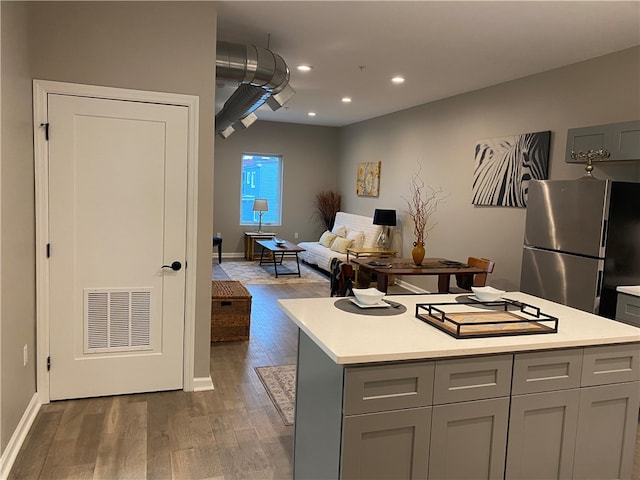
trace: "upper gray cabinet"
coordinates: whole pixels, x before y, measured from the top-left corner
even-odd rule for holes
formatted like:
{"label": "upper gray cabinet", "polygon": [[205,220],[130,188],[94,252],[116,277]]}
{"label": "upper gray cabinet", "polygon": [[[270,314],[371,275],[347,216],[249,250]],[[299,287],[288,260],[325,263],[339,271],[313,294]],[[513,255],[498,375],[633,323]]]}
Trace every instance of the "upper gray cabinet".
{"label": "upper gray cabinet", "polygon": [[640,120],[568,129],[565,161],[569,163],[586,163],[586,159],[574,159],[570,156],[572,152],[583,152],[604,150],[610,155],[606,158],[593,158],[593,163],[616,161],[640,161]]}

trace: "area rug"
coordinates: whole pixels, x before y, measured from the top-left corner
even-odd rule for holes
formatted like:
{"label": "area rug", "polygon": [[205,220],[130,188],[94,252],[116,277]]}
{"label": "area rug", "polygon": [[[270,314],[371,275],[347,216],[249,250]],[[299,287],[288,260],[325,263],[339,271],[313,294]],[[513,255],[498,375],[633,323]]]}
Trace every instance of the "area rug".
{"label": "area rug", "polygon": [[282,419],[285,425],[293,425],[294,421],[295,401],[296,365],[283,365],[281,366],[275,366],[255,367],[256,372]]}
{"label": "area rug", "polygon": [[276,284],[299,283],[319,283],[323,282],[328,284],[329,280],[328,277],[300,263],[301,278],[296,275],[287,275],[281,276],[280,273],[297,272],[296,261],[287,261],[285,260],[282,265],[278,265],[279,276],[276,279],[273,265],[266,264],[260,265],[258,261],[234,261],[221,263],[219,266],[231,280],[239,281],[245,285],[258,284]]}

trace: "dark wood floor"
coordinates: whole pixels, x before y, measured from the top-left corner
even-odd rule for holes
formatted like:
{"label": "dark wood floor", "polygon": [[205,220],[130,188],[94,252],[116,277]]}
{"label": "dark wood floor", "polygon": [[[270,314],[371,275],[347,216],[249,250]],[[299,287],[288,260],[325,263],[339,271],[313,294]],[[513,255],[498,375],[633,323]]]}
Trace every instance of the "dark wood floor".
{"label": "dark wood floor", "polygon": [[[297,331],[293,324],[278,308],[275,300],[281,298],[329,296],[328,284],[251,285],[247,287],[253,295],[250,342],[213,343],[211,349],[211,372],[215,387],[214,391],[189,393],[177,391],[53,402],[42,407],[10,472],[9,480],[26,479],[95,479],[106,480],[163,479],[278,480],[291,478],[293,427],[284,425],[254,371],[254,367],[296,363]],[[640,479],[640,427],[632,477]],[[223,272],[214,265],[213,279],[227,279]]]}
{"label": "dark wood floor", "polygon": [[[251,334],[249,342],[217,342],[211,346],[211,370],[215,391],[189,393],[177,391],[53,402],[42,407],[10,472],[9,479],[163,479],[225,479],[291,479],[293,427],[284,425],[255,372],[253,367],[296,363],[297,328],[279,309],[275,300],[279,298],[329,296],[329,283],[322,284],[248,285],[252,298]],[[222,271],[214,267],[214,279],[227,279]]]}

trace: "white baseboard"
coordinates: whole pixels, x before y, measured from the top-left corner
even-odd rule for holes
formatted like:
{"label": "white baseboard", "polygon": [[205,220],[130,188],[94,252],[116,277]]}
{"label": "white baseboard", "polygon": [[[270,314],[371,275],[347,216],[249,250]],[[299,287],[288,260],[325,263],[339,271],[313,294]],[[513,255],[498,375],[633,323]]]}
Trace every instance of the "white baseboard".
{"label": "white baseboard", "polygon": [[[222,259],[238,259],[236,258],[243,259],[244,257],[244,253],[240,252],[230,252],[226,253],[222,253]],[[212,260],[212,263],[214,260],[217,264],[218,258],[217,252],[213,252],[211,256]]]}
{"label": "white baseboard", "polygon": [[417,294],[421,294],[432,293],[405,281],[400,280],[396,279],[397,285],[410,291]]}
{"label": "white baseboard", "polygon": [[7,479],[14,462],[37,415],[41,406],[36,392],[29,403],[19,423],[13,433],[6,448],[0,458],[0,479],[5,480]]}
{"label": "white baseboard", "polygon": [[197,377],[193,379],[193,391],[205,391],[214,390],[214,387],[211,376],[206,377]]}

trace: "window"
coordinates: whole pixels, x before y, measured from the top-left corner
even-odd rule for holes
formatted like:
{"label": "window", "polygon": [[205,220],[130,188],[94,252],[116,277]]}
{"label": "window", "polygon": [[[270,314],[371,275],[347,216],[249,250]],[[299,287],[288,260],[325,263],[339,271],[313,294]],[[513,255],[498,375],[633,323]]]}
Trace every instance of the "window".
{"label": "window", "polygon": [[268,203],[268,211],[262,215],[262,225],[281,225],[281,203],[282,181],[282,155],[252,154],[244,153],[242,157],[242,177],[241,194],[240,225],[257,225],[259,221],[259,213],[253,211],[253,203],[256,198],[267,199]]}

